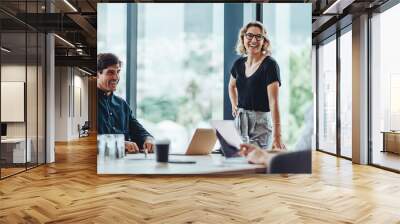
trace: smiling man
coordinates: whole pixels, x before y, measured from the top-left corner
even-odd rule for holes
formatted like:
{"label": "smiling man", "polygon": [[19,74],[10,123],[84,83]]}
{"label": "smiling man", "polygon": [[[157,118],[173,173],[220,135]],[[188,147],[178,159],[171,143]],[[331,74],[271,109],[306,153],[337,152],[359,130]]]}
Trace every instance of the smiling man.
{"label": "smiling man", "polygon": [[117,88],[120,77],[119,75],[122,63],[121,62],[116,55],[109,53],[106,53],[97,55],[97,81],[98,103],[97,117],[98,121],[98,134],[124,134],[125,138],[125,149],[129,152],[138,153],[140,148],[149,152],[153,152],[154,143],[153,138],[150,133],[146,131],[144,127],[132,116],[132,111],[126,101],[120,97],[115,95],[114,92]]}

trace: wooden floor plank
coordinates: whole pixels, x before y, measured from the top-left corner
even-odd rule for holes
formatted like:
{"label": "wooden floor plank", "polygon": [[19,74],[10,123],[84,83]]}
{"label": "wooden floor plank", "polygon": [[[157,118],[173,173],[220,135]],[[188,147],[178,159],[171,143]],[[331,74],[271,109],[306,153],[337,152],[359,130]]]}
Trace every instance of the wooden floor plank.
{"label": "wooden floor plank", "polygon": [[350,161],[341,159],[319,152],[313,152],[313,173],[309,175],[290,175],[286,177],[278,175],[250,175],[244,176],[236,175],[220,176],[155,176],[110,175],[100,176],[96,174],[96,137],[89,137],[82,140],[56,144],[56,163],[42,166],[0,181],[0,223],[212,223],[400,223],[400,175],[373,167],[352,164]]}

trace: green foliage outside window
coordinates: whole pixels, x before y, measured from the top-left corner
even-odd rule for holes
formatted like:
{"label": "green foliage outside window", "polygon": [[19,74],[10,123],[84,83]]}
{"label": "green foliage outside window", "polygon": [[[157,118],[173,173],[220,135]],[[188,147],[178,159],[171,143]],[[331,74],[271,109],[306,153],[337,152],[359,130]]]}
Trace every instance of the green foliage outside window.
{"label": "green foliage outside window", "polygon": [[311,63],[310,59],[311,57],[311,52],[309,48],[305,48],[299,52],[291,52],[290,57],[289,55],[290,72],[289,89],[290,93],[289,98],[289,111],[288,118],[282,118],[284,119],[288,119],[288,126],[287,131],[285,142],[290,148],[295,144],[297,140],[301,133],[301,129],[304,124],[304,117],[307,111],[312,104],[313,100],[312,86]]}

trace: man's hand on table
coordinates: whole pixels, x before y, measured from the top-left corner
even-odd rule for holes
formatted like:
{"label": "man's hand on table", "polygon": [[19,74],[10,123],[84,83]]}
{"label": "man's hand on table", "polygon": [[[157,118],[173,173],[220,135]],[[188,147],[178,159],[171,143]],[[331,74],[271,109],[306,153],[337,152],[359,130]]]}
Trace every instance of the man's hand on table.
{"label": "man's hand on table", "polygon": [[[138,153],[142,151],[135,142],[127,141],[125,141],[125,148],[128,153]],[[153,138],[149,137],[144,141],[143,148],[142,148],[145,153],[152,153],[154,150],[154,142]]]}
{"label": "man's hand on table", "polygon": [[137,153],[139,152],[139,148],[135,142],[125,141],[125,150],[130,153]]}

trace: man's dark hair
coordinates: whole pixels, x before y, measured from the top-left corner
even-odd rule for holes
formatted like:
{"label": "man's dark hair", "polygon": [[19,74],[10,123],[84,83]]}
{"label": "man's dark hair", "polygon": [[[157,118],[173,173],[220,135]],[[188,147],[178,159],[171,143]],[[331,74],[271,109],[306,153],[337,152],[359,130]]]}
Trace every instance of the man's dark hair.
{"label": "man's dark hair", "polygon": [[116,55],[112,53],[101,53],[97,55],[97,72],[101,73],[103,70],[110,66],[115,65],[117,64],[121,66],[122,63]]}

